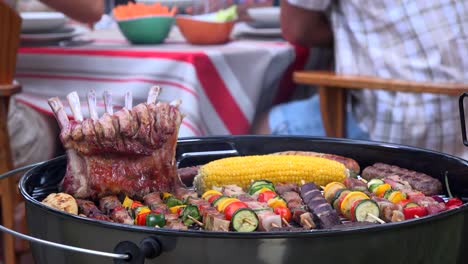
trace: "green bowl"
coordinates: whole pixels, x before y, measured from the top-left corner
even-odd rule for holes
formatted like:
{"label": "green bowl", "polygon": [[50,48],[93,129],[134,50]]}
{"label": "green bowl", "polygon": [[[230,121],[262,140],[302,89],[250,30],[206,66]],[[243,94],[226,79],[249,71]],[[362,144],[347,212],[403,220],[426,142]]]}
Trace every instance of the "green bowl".
{"label": "green bowl", "polygon": [[148,17],[143,17],[124,20],[117,21],[119,28],[122,33],[127,39],[130,42],[134,44],[158,44],[164,42],[168,35],[174,23],[175,19],[173,16],[146,16]]}

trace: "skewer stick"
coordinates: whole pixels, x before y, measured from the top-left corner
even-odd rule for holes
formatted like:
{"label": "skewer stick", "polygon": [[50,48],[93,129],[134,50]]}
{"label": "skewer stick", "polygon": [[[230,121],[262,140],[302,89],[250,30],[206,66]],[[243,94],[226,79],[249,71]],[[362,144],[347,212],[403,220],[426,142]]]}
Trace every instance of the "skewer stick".
{"label": "skewer stick", "polygon": [[205,225],[203,223],[189,215],[187,217],[197,224],[198,225],[203,227]]}
{"label": "skewer stick", "polygon": [[306,181],[305,183],[305,180],[301,180],[301,184],[304,185],[305,185]]}
{"label": "skewer stick", "polygon": [[247,223],[251,225],[255,225],[255,223],[250,220],[246,218],[247,219],[243,219],[243,222]]}
{"label": "skewer stick", "polygon": [[380,223],[380,224],[384,224],[387,223],[378,217],[370,213],[366,214],[369,216]]}
{"label": "skewer stick", "polygon": [[360,180],[365,183],[367,184],[369,182],[367,180],[361,177],[359,177],[359,181]]}
{"label": "skewer stick", "polygon": [[417,215],[413,216],[416,218],[421,218]]}
{"label": "skewer stick", "polygon": [[272,226],[276,228],[280,228],[280,226],[279,226],[274,223],[272,223]]}
{"label": "skewer stick", "polygon": [[227,231],[224,227],[220,226],[221,231],[227,232],[228,230]]}
{"label": "skewer stick", "polygon": [[305,225],[306,223],[307,228],[312,229],[314,225],[307,219],[304,219]]}
{"label": "skewer stick", "polygon": [[288,227],[292,227],[291,226],[285,218],[282,218],[283,223]]}
{"label": "skewer stick", "polygon": [[325,188],[324,186],[320,186],[320,187],[323,191]]}

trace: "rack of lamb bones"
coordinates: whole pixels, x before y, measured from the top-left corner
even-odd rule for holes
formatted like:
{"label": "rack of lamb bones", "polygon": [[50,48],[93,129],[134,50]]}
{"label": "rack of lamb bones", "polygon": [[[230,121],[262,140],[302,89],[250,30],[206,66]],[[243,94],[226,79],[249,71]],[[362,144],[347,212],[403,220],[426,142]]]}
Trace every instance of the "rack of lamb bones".
{"label": "rack of lamb bones", "polygon": [[87,100],[90,114],[90,118],[83,118],[79,96],[75,91],[67,95],[67,99],[75,120],[69,120],[61,100],[57,96],[48,100],[49,104],[55,115],[61,130],[60,138],[66,151],[67,159],[66,175],[60,185],[61,189],[77,198],[97,198],[112,194],[123,194],[137,197],[141,197],[152,192],[172,192],[181,184],[177,174],[177,169],[175,159],[175,151],[179,128],[184,115],[179,111],[181,101],[177,100],[170,103],[157,101],[160,91],[160,87],[152,87],[149,92],[147,102],[132,107],[132,95],[128,91],[125,96],[125,106],[114,114],[111,94],[106,91],[104,95],[105,112],[100,118],[97,111],[95,90],[88,91]]}

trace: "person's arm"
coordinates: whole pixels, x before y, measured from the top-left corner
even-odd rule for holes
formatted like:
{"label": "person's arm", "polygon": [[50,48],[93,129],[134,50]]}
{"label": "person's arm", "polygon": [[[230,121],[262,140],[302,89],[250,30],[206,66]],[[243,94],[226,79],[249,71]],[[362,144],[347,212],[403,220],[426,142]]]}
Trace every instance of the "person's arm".
{"label": "person's arm", "polygon": [[[333,42],[333,34],[328,19],[323,11],[317,11],[325,8],[328,1],[326,0],[319,1],[315,0],[308,3],[307,7],[302,7],[289,2],[307,2],[305,1],[299,1],[283,0],[281,3],[281,26],[283,37],[288,41],[305,47],[322,46],[331,46]],[[314,7],[312,2],[321,2],[321,6],[317,6],[317,10],[313,10]]]}
{"label": "person's arm", "polygon": [[58,11],[63,13],[69,17],[80,22],[88,24],[98,22],[101,18],[104,13],[104,0],[41,0],[41,2]]}

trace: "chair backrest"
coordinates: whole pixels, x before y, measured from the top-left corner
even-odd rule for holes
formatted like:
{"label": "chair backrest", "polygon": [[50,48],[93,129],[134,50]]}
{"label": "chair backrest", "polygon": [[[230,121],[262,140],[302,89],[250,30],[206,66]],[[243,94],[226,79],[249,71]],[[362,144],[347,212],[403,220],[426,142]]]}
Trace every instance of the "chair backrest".
{"label": "chair backrest", "polygon": [[345,96],[346,90],[353,89],[374,89],[392,91],[420,93],[430,93],[457,96],[468,91],[468,84],[464,83],[435,83],[408,81],[392,79],[384,79],[376,77],[366,76],[341,75],[332,72],[314,71],[298,71],[294,73],[294,79],[297,84],[313,85],[318,87],[318,91],[320,95],[320,106],[322,119],[327,137],[345,137],[346,117],[345,113],[346,107],[346,101]]}
{"label": "chair backrest", "polygon": [[17,56],[17,51],[19,46],[20,40],[21,22],[21,18],[15,10],[8,5],[4,1],[0,1],[0,85],[9,85],[13,83],[13,80],[16,66]]}

